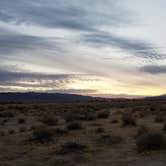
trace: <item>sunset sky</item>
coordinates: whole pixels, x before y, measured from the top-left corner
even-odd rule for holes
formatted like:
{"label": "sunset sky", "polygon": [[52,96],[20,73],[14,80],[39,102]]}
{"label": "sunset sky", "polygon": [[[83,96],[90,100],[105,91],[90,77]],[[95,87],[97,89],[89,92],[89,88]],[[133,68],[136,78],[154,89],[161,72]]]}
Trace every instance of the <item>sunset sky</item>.
{"label": "sunset sky", "polygon": [[147,96],[165,94],[166,90],[166,3],[165,0],[0,0],[0,92],[21,92],[28,91],[49,92],[72,93],[87,95],[113,97]]}

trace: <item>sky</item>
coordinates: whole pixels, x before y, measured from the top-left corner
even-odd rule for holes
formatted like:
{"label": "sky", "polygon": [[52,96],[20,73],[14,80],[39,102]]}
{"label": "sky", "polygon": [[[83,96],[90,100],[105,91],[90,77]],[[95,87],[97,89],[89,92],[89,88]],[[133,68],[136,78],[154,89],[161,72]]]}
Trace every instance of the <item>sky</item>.
{"label": "sky", "polygon": [[166,20],[166,9],[165,11],[166,1],[162,0],[81,0],[0,0],[0,92],[27,92],[32,91],[39,92],[62,93],[71,93],[96,96],[109,97],[132,97],[161,95],[166,93],[166,37]]}

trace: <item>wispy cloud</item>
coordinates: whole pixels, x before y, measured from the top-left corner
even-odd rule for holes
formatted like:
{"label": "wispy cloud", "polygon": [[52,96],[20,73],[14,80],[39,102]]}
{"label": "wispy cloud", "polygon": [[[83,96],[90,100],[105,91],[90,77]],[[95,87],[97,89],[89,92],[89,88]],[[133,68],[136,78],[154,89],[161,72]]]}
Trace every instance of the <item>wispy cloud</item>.
{"label": "wispy cloud", "polygon": [[139,70],[146,73],[155,74],[155,75],[158,74],[166,74],[166,66],[164,65],[165,66],[161,65],[147,65],[149,66],[144,66]]}
{"label": "wispy cloud", "polygon": [[160,49],[158,48],[154,45],[149,42],[137,40],[135,39],[121,37],[113,34],[102,32],[97,32],[99,33],[94,33],[86,35],[84,37],[85,42],[97,48],[98,47],[114,47],[120,51],[123,51],[132,55],[142,58],[156,60],[160,59],[164,59],[166,58],[166,54],[160,53]]}

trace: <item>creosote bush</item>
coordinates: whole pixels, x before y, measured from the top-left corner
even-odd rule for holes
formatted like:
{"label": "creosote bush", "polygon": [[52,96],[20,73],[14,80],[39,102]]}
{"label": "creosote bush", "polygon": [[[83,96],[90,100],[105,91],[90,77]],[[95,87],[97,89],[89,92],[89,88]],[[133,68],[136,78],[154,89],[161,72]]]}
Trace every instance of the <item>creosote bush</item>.
{"label": "creosote bush", "polygon": [[58,124],[58,119],[54,116],[56,115],[47,115],[45,116],[44,116],[40,119],[42,123],[47,124],[45,125],[53,126]]}
{"label": "creosote bush", "polygon": [[1,112],[0,113],[0,117],[6,118],[10,118],[14,117],[14,113],[13,113],[9,111],[3,111]]}
{"label": "creosote bush", "polygon": [[23,133],[24,132],[28,129],[24,126],[23,126],[19,128],[19,132]]}
{"label": "creosote bush", "polygon": [[99,113],[97,115],[98,118],[101,119],[107,119],[109,117],[110,113],[109,111],[99,111]]}
{"label": "creosote bush", "polygon": [[155,118],[155,122],[160,123],[164,122],[165,121],[165,117],[164,117],[161,115],[157,115]]}
{"label": "creosote bush", "polygon": [[100,127],[99,127],[94,131],[97,133],[104,133],[105,132],[104,128]]}
{"label": "creosote bush", "polygon": [[137,137],[147,133],[149,132],[149,129],[145,126],[143,125],[139,127],[137,131]]}
{"label": "creosote bush", "polygon": [[25,124],[26,122],[25,118],[23,117],[19,117],[18,120],[18,124]]}
{"label": "creosote bush", "polygon": [[143,134],[136,139],[136,143],[138,151],[139,152],[147,151],[156,150],[161,150],[166,148],[166,139],[164,135],[160,133],[152,132],[147,133]]}
{"label": "creosote bush", "polygon": [[127,113],[128,114],[123,114],[122,117],[122,125],[125,126],[136,126],[136,120],[132,115]]}
{"label": "creosote bush", "polygon": [[166,121],[163,126],[163,130],[166,131]]}
{"label": "creosote bush", "polygon": [[114,136],[107,134],[103,134],[105,135],[101,135],[97,140],[97,142],[108,145],[118,144],[122,142],[123,139],[119,136]]}
{"label": "creosote bush", "polygon": [[41,126],[34,127],[36,128],[33,130],[32,136],[33,134],[33,139],[40,142],[44,143],[45,142],[49,142],[53,140],[53,137],[55,133],[55,130],[46,126],[41,125]]}
{"label": "creosote bush", "polygon": [[69,141],[67,142],[66,142],[62,145],[60,150],[59,153],[61,154],[76,153],[82,153],[86,151],[84,150],[88,147],[87,146],[75,141]]}
{"label": "creosote bush", "polygon": [[69,122],[71,123],[67,124],[67,129],[70,130],[81,130],[83,128],[81,123],[79,122]]}
{"label": "creosote bush", "polygon": [[8,133],[12,135],[13,133],[14,135],[15,131],[14,129],[10,129],[9,128]]}

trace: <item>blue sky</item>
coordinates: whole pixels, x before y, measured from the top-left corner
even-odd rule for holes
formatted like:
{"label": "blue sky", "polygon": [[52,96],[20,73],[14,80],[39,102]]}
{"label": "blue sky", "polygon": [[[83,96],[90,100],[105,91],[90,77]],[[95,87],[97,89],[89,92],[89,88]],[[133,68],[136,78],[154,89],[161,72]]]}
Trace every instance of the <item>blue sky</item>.
{"label": "blue sky", "polygon": [[103,0],[105,1],[97,0],[94,1],[90,0],[30,0],[0,0],[0,91],[34,91],[51,92],[74,93],[83,94],[87,95],[117,97],[122,96],[136,96],[157,95],[165,93],[166,69],[166,40],[165,36],[166,22],[166,13],[165,8],[166,2],[162,0],[150,1],[152,0]]}

